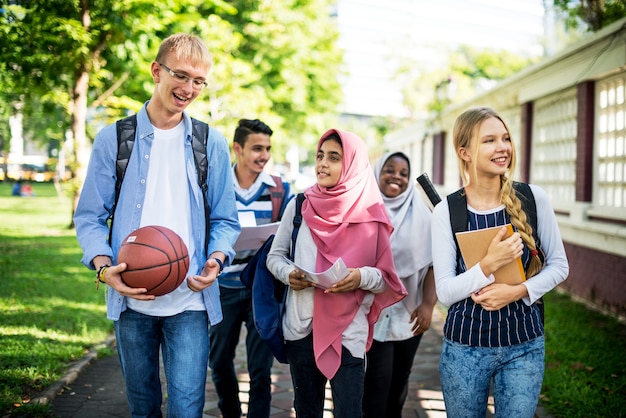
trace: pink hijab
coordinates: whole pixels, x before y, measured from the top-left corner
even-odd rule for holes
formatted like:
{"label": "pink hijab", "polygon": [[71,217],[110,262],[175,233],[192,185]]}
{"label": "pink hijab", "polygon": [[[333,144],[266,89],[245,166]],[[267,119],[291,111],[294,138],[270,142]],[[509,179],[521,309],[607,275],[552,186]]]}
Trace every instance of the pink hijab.
{"label": "pink hijab", "polygon": [[[389,239],[393,228],[388,216],[369,162],[366,146],[362,140],[354,133],[330,129],[319,139],[318,151],[326,138],[334,133],[340,135],[343,152],[343,162],[342,171],[337,185],[331,188],[321,187],[316,184],[305,190],[306,199],[303,203],[302,214],[310,230],[318,251],[316,262],[316,271],[325,271],[341,256],[348,268],[371,266],[381,270],[386,286],[383,292],[376,294],[368,316],[369,329],[366,350],[371,346],[374,325],[382,309],[404,298],[407,293],[396,273]],[[341,363],[342,334],[354,318],[367,292],[361,289],[341,294],[324,294],[322,289],[314,288],[313,332],[314,354],[318,368],[329,380],[335,375]]]}

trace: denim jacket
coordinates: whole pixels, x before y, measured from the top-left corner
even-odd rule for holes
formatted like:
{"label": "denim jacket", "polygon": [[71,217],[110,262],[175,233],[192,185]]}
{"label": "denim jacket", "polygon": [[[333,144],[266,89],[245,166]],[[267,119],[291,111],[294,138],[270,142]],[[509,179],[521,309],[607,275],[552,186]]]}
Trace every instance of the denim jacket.
{"label": "denim jacket", "polygon": [[[117,140],[116,124],[112,124],[101,130],[95,140],[84,184],[74,217],[77,238],[83,251],[82,263],[90,269],[95,269],[92,260],[99,255],[109,256],[117,264],[116,258],[122,240],[131,232],[139,227],[145,195],[150,153],[154,132],[146,110],[147,101],[137,115],[136,140],[129,160],[115,213],[110,245],[108,241],[109,231],[107,222],[114,203],[116,178]],[[190,116],[184,112],[186,168],[192,209],[191,216],[195,254],[190,263],[190,271],[200,273],[209,254],[219,250],[227,256],[225,265],[229,265],[235,254],[233,246],[240,232],[231,173],[228,144],[223,135],[210,127],[207,148],[208,169],[207,178],[207,203],[209,208],[210,236],[207,252],[205,254],[205,224],[204,203],[198,182],[192,147],[191,135],[192,125]],[[215,324],[223,320],[219,296],[219,287],[216,282],[202,291],[204,302],[211,324]],[[109,286],[107,302],[107,318],[118,321],[121,312],[126,309],[126,299]]]}

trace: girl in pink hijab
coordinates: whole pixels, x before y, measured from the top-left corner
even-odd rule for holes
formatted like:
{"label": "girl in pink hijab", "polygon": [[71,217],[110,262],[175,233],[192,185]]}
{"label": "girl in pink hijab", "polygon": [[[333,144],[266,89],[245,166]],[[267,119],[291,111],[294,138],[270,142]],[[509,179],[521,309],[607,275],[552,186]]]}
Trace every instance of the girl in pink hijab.
{"label": "girl in pink hijab", "polygon": [[304,191],[306,198],[302,206],[303,221],[297,237],[293,261],[305,270],[320,272],[327,270],[341,257],[351,273],[328,289],[317,288],[305,278],[305,274],[288,263],[283,257],[289,257],[296,198],[287,207],[267,259],[267,267],[276,278],[289,286],[283,323],[283,330],[295,395],[294,406],[298,417],[322,417],[326,382],[330,379],[333,401],[333,411],[336,418],[361,417],[365,353],[371,345],[374,325],[382,309],[404,298],[407,292],[396,274],[389,238],[393,229],[368,160],[367,149],[363,141],[353,133],[331,129],[322,136],[318,143],[315,169],[318,183]]}

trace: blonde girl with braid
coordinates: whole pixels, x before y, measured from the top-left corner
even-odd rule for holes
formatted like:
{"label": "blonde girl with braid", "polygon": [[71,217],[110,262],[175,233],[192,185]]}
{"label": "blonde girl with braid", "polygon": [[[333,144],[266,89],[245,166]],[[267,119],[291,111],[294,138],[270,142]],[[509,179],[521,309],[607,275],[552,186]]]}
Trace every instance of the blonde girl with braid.
{"label": "blonde girl with braid", "polygon": [[[439,301],[449,307],[444,328],[444,338],[439,368],[447,417],[484,417],[491,385],[493,390],[496,417],[533,417],[538,403],[544,372],[544,332],[537,301],[546,293],[566,279],[569,269],[555,214],[545,191],[537,186],[529,184],[537,206],[537,233],[542,249],[537,248],[530,224],[513,187],[512,175],[515,171],[516,150],[507,125],[495,111],[486,107],[469,108],[457,118],[453,131],[453,139],[463,183],[462,192],[467,200],[467,231],[502,226],[490,244],[486,255],[476,264],[466,266],[462,257],[457,258],[457,245],[452,232],[448,202],[446,198],[434,208],[432,220],[432,248],[436,290]],[[495,283],[494,272],[504,265],[520,257],[528,280],[518,285]],[[514,233],[507,238],[505,224],[513,224]],[[544,263],[539,257],[539,251],[543,251]]]}
{"label": "blonde girl with braid", "polygon": [[[522,211],[521,202],[515,192],[510,174],[514,172],[516,167],[516,150],[512,147],[507,173],[499,176],[500,180],[500,199],[510,217],[510,222],[515,228],[530,251],[531,257],[530,264],[526,273],[526,277],[531,277],[538,273],[542,265],[535,242],[531,225],[527,221],[526,214]],[[508,134],[508,125],[490,108],[477,108],[463,114],[458,118],[453,135],[455,149],[468,149],[474,127],[483,120],[485,116],[493,117],[499,120]],[[471,167],[466,158],[459,158],[458,162],[459,168],[464,184],[469,186],[470,180],[469,170],[473,169],[472,173],[476,183],[480,181],[477,175],[475,164]],[[478,153],[478,147],[475,147],[475,152]]]}

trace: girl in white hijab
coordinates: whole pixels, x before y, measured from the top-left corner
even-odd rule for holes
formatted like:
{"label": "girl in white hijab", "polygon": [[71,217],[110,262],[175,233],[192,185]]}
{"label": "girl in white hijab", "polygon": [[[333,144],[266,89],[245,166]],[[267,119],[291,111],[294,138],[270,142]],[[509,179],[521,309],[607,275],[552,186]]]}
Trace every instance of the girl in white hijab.
{"label": "girl in white hijab", "polygon": [[364,418],[377,417],[400,418],[408,392],[408,379],[412,368],[413,360],[423,333],[430,327],[436,296],[432,266],[430,212],[413,183],[409,159],[404,153],[396,152],[383,155],[374,166],[374,173],[388,214],[394,227],[390,240],[396,270],[408,293],[405,299],[383,310],[374,328],[374,341],[367,355],[367,364],[363,402]]}

